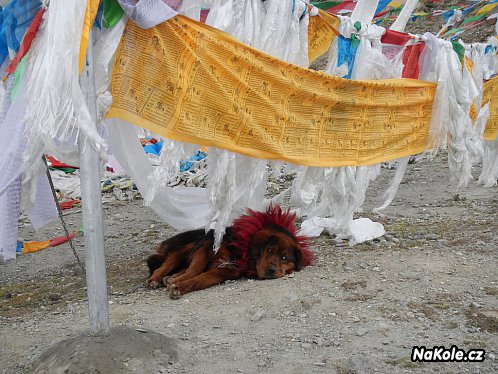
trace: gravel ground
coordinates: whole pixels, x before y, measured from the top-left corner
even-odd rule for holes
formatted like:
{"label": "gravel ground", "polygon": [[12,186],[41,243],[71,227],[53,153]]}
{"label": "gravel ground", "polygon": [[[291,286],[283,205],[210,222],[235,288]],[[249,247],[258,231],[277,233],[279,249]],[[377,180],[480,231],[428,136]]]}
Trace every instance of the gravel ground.
{"label": "gravel ground", "polygon": [[[409,167],[394,203],[380,216],[368,212],[379,204],[382,193],[394,172],[385,169],[369,191],[362,216],[383,223],[387,233],[382,239],[351,247],[326,235],[314,240],[315,264],[292,276],[272,281],[239,280],[187,295],[176,301],[169,299],[164,289],[148,290],[143,286],[147,276],[144,259],[160,241],[176,233],[138,200],[128,203],[116,201],[104,203],[105,234],[111,326],[129,326],[161,333],[177,342],[180,357],[162,372],[181,373],[428,373],[498,373],[498,275],[496,269],[498,253],[498,193],[496,188],[487,189],[473,185],[457,191],[449,181],[445,157],[432,161],[425,159]],[[66,245],[19,257],[16,262],[0,263],[0,373],[9,374],[31,373],[32,362],[53,344],[86,331],[88,326],[85,280],[69,247]],[[414,363],[410,361],[412,346],[455,346],[461,349],[481,348],[486,350],[486,361],[479,363]],[[43,240],[64,234],[57,222],[36,233],[27,222],[20,222],[20,237],[31,240]],[[417,33],[428,31],[437,32],[441,27],[441,17],[424,17],[408,24],[407,31]],[[495,31],[490,21],[486,26],[471,30],[462,36],[465,42],[483,41]],[[81,221],[81,209],[73,209],[65,215],[69,225],[75,230]],[[443,0],[424,10],[447,9],[457,0]],[[75,242],[79,256],[84,258],[82,238],[78,237]],[[280,181],[273,181],[271,194],[275,192]]]}
{"label": "gravel ground", "polygon": [[[498,194],[496,188],[486,189],[473,184],[457,192],[450,182],[444,158],[410,165],[394,204],[381,217],[367,212],[379,204],[382,192],[394,172],[385,168],[367,196],[364,216],[383,223],[388,234],[379,240],[352,247],[327,235],[317,238],[312,246],[317,258],[315,265],[286,278],[268,281],[239,280],[187,295],[179,300],[170,300],[164,289],[150,290],[143,287],[147,274],[144,259],[158,242],[175,233],[139,201],[106,203],[104,209],[110,316],[113,327],[122,325],[155,331],[177,340],[181,354],[165,372],[180,373],[433,373],[489,373],[498,372],[498,286],[497,265]],[[88,325],[83,273],[77,267],[69,246],[64,245],[35,254],[20,256],[16,262],[0,263],[0,372],[6,374],[29,373],[31,363],[52,344],[85,331]],[[481,348],[486,350],[486,361],[479,363],[412,363],[409,358],[414,345],[457,347],[462,349]],[[21,223],[21,236],[35,240],[62,234],[59,224],[55,223],[35,234],[27,224]],[[78,227],[82,213],[77,209],[71,211],[66,217],[72,227]],[[83,257],[81,238],[76,240],[78,254]]]}
{"label": "gravel ground", "polygon": [[[439,16],[431,16],[419,17],[414,21],[410,20],[407,24],[406,31],[415,34],[422,34],[426,32],[430,32],[436,34],[441,30],[444,23],[443,17],[438,15]],[[466,43],[484,42],[491,36],[496,35],[495,27],[496,19],[491,19],[480,25],[467,30],[459,37]],[[445,11],[450,9],[453,6],[459,6],[470,3],[466,1],[456,0],[442,0],[437,2],[433,1],[420,1],[418,9],[415,11],[421,11],[431,13],[434,11],[441,10]],[[466,15],[462,20],[476,15],[476,14],[484,4],[482,6],[478,6]],[[498,13],[498,9],[493,9],[490,14]],[[386,23],[383,27],[388,27]],[[459,27],[460,23],[455,26]]]}

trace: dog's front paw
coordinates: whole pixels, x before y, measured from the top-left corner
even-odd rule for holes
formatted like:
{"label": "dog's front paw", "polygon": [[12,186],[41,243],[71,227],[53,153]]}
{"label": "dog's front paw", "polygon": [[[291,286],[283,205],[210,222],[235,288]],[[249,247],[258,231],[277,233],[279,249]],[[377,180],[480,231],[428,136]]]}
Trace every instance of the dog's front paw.
{"label": "dog's front paw", "polygon": [[149,278],[146,282],[147,287],[152,288],[150,289],[155,289],[159,287],[160,285],[160,283],[156,280],[153,278]]}
{"label": "dog's front paw", "polygon": [[167,276],[163,278],[162,283],[164,286],[168,288],[169,291],[169,284],[171,283],[172,277],[173,276]]}
{"label": "dog's front paw", "polygon": [[171,299],[175,299],[175,300],[180,298],[182,294],[180,290],[179,285],[176,283],[169,283],[168,286],[169,295]]}

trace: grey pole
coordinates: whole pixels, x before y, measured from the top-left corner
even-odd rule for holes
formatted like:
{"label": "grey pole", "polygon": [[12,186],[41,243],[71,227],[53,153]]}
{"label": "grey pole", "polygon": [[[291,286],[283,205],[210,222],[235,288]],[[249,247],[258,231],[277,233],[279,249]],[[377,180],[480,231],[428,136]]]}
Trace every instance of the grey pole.
{"label": "grey pole", "polygon": [[[91,334],[104,336],[109,334],[109,318],[105,260],[102,209],[102,202],[100,178],[100,161],[97,151],[87,144],[85,136],[80,133],[78,140],[80,160],[80,172],[85,253],[86,280]],[[80,83],[91,117],[96,125],[97,116],[95,83],[93,69],[93,40],[91,31],[89,38],[86,60],[80,79]]]}

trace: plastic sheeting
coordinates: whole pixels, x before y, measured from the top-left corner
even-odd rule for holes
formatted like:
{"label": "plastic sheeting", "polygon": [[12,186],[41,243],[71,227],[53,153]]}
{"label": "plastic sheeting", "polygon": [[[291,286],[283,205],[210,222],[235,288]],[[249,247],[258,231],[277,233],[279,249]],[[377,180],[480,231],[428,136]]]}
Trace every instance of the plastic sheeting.
{"label": "plastic sheeting", "polygon": [[23,136],[28,140],[23,162],[23,206],[31,207],[35,200],[38,177],[46,171],[41,158],[44,152],[73,165],[78,165],[76,139],[81,130],[86,136],[88,145],[100,150],[103,157],[105,145],[92,122],[78,79],[79,44],[81,40],[83,20],[85,15],[86,2],[69,2],[65,0],[50,0],[50,6],[45,13],[45,21],[39,31],[30,51],[26,73],[28,85],[26,109],[26,124]]}
{"label": "plastic sheeting", "polygon": [[[0,174],[0,255],[5,260],[9,260],[15,258],[17,244],[18,222],[20,211],[20,203],[21,183],[18,169],[21,167],[21,156],[23,148],[22,135],[23,124],[22,119],[24,112],[21,106],[17,104],[12,107],[10,97],[12,82],[12,77],[7,82],[7,90],[1,82],[0,85],[0,98],[1,104],[0,133],[4,134],[0,139],[0,170],[3,170]],[[18,96],[19,101],[23,94],[22,90]]]}
{"label": "plastic sheeting", "polygon": [[[207,189],[185,187],[176,189],[166,188],[159,190],[148,203],[153,209],[165,222],[178,229],[187,230],[203,227],[210,221],[212,211]],[[135,183],[142,194],[146,197],[151,187],[149,177],[153,174],[153,169],[137,137],[133,126],[123,121],[113,119],[108,122],[107,126],[110,146],[114,155],[120,164]]]}

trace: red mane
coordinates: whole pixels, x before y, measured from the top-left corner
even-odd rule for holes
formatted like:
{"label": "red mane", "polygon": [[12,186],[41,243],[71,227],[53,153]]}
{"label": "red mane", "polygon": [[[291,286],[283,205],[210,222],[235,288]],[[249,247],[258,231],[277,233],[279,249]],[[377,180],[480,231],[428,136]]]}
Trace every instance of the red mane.
{"label": "red mane", "polygon": [[241,253],[241,259],[239,263],[240,272],[249,276],[254,276],[253,272],[248,268],[249,264],[248,254],[250,241],[251,237],[258,231],[269,225],[277,225],[285,229],[294,236],[302,249],[303,265],[308,266],[312,264],[314,257],[312,252],[309,248],[310,244],[310,239],[305,236],[298,236],[295,224],[296,214],[292,214],[288,208],[284,213],[279,205],[270,205],[265,212],[258,212],[248,209],[248,213],[235,220],[232,226],[235,239],[232,244],[238,248]]}

